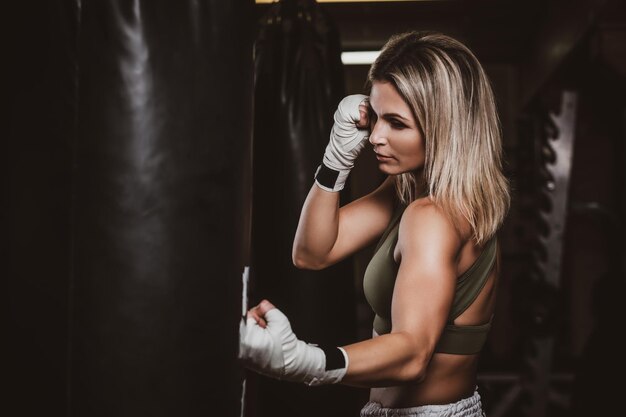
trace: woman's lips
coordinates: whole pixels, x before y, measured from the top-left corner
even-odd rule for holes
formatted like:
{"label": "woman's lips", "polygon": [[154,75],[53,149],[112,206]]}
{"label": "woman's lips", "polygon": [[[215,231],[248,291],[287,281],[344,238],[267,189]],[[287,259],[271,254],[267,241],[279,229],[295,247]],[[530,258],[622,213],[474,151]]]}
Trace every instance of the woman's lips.
{"label": "woman's lips", "polygon": [[376,154],[376,158],[381,161],[389,160],[393,158],[391,157],[379,154]]}

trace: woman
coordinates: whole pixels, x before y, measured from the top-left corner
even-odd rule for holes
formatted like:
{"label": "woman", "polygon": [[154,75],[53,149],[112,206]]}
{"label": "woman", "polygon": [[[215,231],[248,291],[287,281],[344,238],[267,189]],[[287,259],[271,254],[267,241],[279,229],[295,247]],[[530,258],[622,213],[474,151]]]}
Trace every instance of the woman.
{"label": "woman", "polygon": [[[496,233],[504,219],[510,203],[508,184],[502,172],[501,137],[494,97],[488,80],[480,64],[468,48],[448,36],[431,32],[411,32],[391,37],[368,73],[369,96],[347,96],[339,105],[329,143],[310,192],[304,204],[293,247],[293,261],[298,268],[323,269],[378,240],[378,245],[364,276],[365,295],[376,314],[372,339],[337,348],[312,345],[295,338],[287,318],[266,299],[248,312],[247,324],[242,326],[240,356],[247,366],[271,377],[314,384],[337,383],[370,388],[370,401],[361,411],[361,416],[405,415],[483,416],[483,411],[476,385],[477,360],[493,316],[499,267]],[[374,192],[339,208],[339,194],[359,152],[369,140],[377,157],[379,169],[388,177]]]}

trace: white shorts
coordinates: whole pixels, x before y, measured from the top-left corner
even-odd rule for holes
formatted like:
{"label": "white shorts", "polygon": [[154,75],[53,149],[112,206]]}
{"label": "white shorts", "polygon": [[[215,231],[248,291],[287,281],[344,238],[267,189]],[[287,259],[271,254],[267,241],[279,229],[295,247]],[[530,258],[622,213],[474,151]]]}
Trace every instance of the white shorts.
{"label": "white shorts", "polygon": [[425,405],[416,407],[402,408],[383,408],[380,403],[371,401],[366,404],[362,409],[360,413],[360,417],[485,417],[485,413],[482,409],[481,397],[476,389],[471,397],[462,399],[454,403],[439,405]]}

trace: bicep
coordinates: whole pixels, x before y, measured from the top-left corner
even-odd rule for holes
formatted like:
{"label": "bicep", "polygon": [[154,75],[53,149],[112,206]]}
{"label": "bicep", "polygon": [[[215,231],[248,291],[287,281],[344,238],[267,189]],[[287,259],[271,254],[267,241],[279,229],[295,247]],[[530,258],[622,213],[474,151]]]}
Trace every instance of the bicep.
{"label": "bicep", "polygon": [[456,275],[455,260],[460,241],[453,228],[441,215],[432,209],[427,209],[419,213],[414,210],[404,215],[401,222],[398,243],[402,255],[392,298],[392,332],[406,332],[425,356],[430,356],[433,352],[446,323],[453,300],[456,283]]}
{"label": "bicep", "polygon": [[330,266],[374,242],[376,238],[380,237],[386,228],[393,214],[395,194],[393,177],[389,176],[376,190],[340,208],[337,239],[332,249],[325,260],[325,265]]}

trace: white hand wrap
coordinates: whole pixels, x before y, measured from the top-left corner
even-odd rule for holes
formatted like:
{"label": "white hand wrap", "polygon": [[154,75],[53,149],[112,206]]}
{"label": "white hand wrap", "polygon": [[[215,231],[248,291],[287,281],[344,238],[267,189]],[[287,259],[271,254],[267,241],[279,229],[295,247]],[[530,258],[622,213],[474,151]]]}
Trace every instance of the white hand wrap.
{"label": "white hand wrap", "polygon": [[242,319],[240,326],[240,339],[239,358],[243,360],[246,366],[264,375],[278,379],[305,383],[310,386],[325,384],[332,384],[340,382],[346,373],[348,364],[348,357],[344,349],[340,348],[345,360],[345,367],[326,371],[326,356],[323,350],[315,345],[309,344],[297,339],[292,330],[288,318],[279,310],[275,308],[265,314],[267,327],[263,328],[257,324],[254,318],[248,317],[245,325]]}
{"label": "white hand wrap", "polygon": [[354,162],[360,152],[365,146],[369,138],[370,133],[368,128],[360,129],[356,126],[360,119],[359,104],[368,102],[368,96],[361,94],[354,94],[343,98],[334,114],[334,124],[330,136],[330,140],[326,148],[322,163],[315,173],[316,184],[326,191],[340,191],[344,186],[350,171],[354,167]]}

